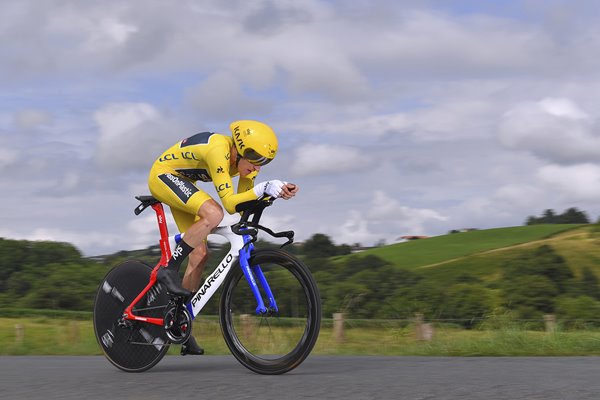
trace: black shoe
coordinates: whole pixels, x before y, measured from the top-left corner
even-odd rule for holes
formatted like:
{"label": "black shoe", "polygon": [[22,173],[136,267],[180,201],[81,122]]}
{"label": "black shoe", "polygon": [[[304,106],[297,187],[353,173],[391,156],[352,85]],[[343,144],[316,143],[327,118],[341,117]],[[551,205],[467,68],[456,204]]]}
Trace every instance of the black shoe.
{"label": "black shoe", "polygon": [[190,336],[186,342],[182,344],[181,351],[181,355],[188,355],[186,354],[195,355],[203,355],[205,350],[201,348],[197,343],[194,337]]}
{"label": "black shoe", "polygon": [[157,280],[166,287],[167,291],[172,295],[179,296],[186,298],[190,297],[192,293],[188,290],[183,287],[178,272],[173,269],[168,268],[160,267],[157,276]]}

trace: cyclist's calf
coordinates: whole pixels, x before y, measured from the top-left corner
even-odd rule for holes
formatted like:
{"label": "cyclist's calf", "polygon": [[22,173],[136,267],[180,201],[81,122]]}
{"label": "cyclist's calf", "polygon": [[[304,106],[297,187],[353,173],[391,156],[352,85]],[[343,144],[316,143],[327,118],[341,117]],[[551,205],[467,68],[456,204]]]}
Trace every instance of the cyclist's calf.
{"label": "cyclist's calf", "polygon": [[208,257],[207,245],[204,243],[193,250],[189,255],[189,260],[182,283],[185,288],[193,292],[198,290],[201,280],[202,273]]}

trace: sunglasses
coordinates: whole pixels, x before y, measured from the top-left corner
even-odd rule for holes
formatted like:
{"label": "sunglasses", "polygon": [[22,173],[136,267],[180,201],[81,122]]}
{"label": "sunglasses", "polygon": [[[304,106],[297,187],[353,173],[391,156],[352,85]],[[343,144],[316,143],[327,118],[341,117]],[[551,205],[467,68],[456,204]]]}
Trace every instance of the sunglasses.
{"label": "sunglasses", "polygon": [[244,153],[244,154],[243,158],[250,162],[252,164],[256,166],[263,166],[267,164],[273,160],[271,159],[263,156],[251,149],[247,149]]}

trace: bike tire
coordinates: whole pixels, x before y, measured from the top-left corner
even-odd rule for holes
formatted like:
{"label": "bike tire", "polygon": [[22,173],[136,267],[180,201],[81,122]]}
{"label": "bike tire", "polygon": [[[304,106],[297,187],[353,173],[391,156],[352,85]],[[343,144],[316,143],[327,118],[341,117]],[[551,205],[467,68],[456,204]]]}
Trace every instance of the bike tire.
{"label": "bike tire", "polygon": [[[276,300],[279,311],[278,315],[256,315],[256,301],[238,263],[225,280],[220,302],[220,320],[222,332],[226,343],[234,357],[243,365],[256,373],[268,375],[282,374],[290,371],[302,363],[310,353],[318,338],[321,320],[321,304],[318,288],[309,270],[302,262],[285,251],[266,249],[255,251],[250,260],[250,265],[260,265]],[[263,292],[263,297],[267,308],[269,304]]]}
{"label": "bike tire", "polygon": [[[94,304],[93,321],[95,336],[106,358],[116,367],[127,372],[140,372],[145,371],[157,364],[167,352],[169,347],[168,340],[162,326],[132,321],[129,327],[120,326],[119,321],[126,307],[139,295],[149,282],[152,268],[143,262],[135,260],[128,260],[110,270],[98,288]],[[167,292],[157,283],[137,304],[134,310],[140,316],[162,318],[169,299]]]}

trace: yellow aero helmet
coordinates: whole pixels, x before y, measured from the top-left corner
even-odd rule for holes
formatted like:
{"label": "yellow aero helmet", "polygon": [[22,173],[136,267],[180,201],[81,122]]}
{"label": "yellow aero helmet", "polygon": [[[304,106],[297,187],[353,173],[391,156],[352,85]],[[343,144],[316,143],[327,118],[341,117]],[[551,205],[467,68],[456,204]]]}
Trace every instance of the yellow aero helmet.
{"label": "yellow aero helmet", "polygon": [[253,164],[260,166],[265,165],[274,159],[278,148],[278,140],[273,130],[267,125],[258,121],[248,120],[240,120],[232,123],[230,127],[235,145],[239,156],[243,157]]}

